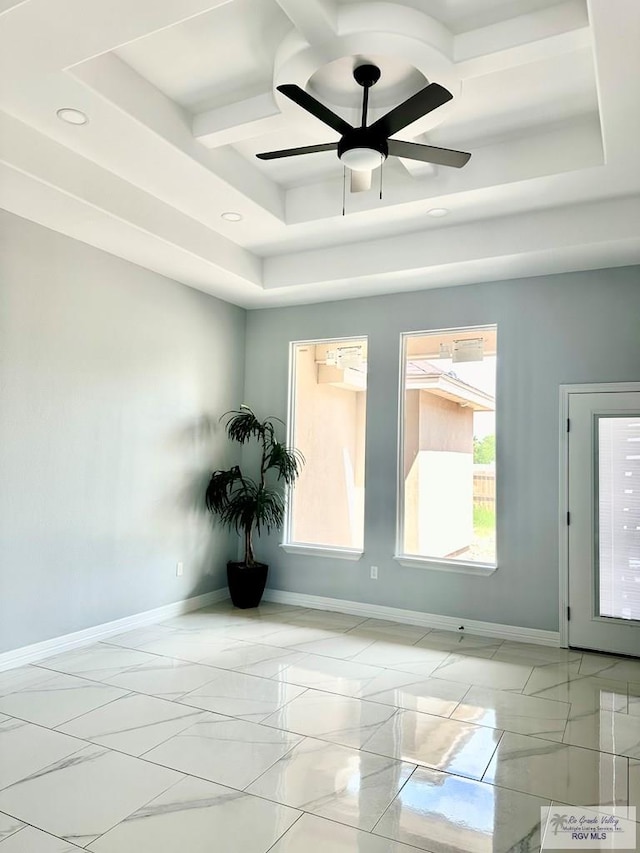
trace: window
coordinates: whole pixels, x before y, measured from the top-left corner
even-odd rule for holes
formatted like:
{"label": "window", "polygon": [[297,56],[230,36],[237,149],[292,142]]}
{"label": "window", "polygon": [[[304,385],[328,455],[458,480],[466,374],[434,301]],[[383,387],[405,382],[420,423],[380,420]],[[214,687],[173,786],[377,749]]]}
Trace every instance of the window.
{"label": "window", "polygon": [[357,558],[363,549],[364,533],[364,463],[366,416],[367,360],[367,342],[365,338],[292,343],[291,351],[289,443],[301,451],[305,459],[301,476],[290,493],[288,521],[285,545],[342,550],[342,556]]}
{"label": "window", "polygon": [[402,372],[400,486],[398,556],[434,561],[494,566],[496,561],[495,393],[497,327],[484,327],[403,335]]}

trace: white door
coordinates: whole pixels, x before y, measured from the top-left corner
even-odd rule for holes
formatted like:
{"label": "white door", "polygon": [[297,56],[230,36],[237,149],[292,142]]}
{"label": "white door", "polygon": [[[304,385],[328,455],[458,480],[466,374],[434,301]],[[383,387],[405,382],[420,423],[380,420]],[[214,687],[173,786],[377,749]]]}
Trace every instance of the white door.
{"label": "white door", "polygon": [[568,486],[569,646],[640,656],[640,391],[621,391],[613,390],[594,393],[569,393]]}

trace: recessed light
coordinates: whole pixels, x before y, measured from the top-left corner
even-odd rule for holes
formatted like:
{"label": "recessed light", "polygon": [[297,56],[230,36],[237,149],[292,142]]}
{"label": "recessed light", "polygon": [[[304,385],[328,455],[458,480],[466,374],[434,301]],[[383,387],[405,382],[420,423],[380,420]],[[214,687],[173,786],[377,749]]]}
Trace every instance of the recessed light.
{"label": "recessed light", "polygon": [[62,108],[56,111],[57,117],[63,121],[75,125],[82,125],[87,124],[89,120],[86,114],[79,110],[74,108]]}
{"label": "recessed light", "polygon": [[440,218],[444,217],[448,215],[450,211],[444,208],[433,208],[427,212],[429,216],[436,218]]}
{"label": "recessed light", "polygon": [[231,222],[237,222],[241,221],[244,217],[239,213],[230,211],[228,212],[223,212],[220,217],[225,220]]}

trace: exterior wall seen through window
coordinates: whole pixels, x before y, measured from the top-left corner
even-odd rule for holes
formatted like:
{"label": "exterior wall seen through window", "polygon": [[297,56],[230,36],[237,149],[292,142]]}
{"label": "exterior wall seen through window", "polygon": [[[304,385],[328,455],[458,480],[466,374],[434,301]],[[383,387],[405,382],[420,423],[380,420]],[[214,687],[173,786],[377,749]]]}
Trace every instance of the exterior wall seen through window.
{"label": "exterior wall seen through window", "polygon": [[401,555],[434,560],[456,560],[494,565],[496,561],[495,442],[496,327],[485,327],[403,335],[402,447],[400,489],[401,504],[399,540]]}
{"label": "exterior wall seen through window", "polygon": [[290,495],[286,543],[362,550],[364,538],[364,462],[366,429],[367,341],[361,338],[293,343],[291,349],[291,370],[289,440],[306,458],[302,473]]}

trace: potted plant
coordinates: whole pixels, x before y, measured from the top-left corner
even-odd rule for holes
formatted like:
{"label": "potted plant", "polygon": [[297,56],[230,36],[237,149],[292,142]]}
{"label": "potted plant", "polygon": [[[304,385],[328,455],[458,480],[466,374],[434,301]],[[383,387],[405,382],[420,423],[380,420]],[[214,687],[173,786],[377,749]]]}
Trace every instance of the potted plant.
{"label": "potted plant", "polygon": [[224,525],[242,535],[244,539],[244,558],[241,562],[231,561],[227,564],[228,585],[233,604],[239,608],[251,608],[259,605],[267,580],[268,566],[255,560],[253,546],[253,533],[282,529],[285,517],[285,488],[292,485],[299,475],[304,461],[301,452],[287,447],[276,439],[275,424],[279,419],[270,417],[260,421],[249,406],[242,404],[240,409],[227,412],[220,419],[226,421],[226,431],[230,440],[245,444],[254,439],[258,442],[260,454],[256,477],[252,478],[245,475],[238,464],[227,470],[214,470],[206,491],[206,507]]}

